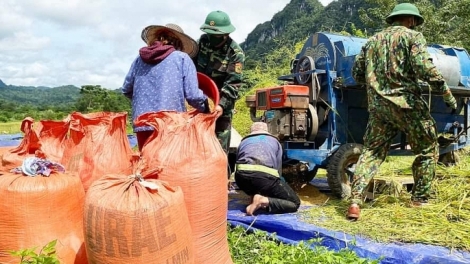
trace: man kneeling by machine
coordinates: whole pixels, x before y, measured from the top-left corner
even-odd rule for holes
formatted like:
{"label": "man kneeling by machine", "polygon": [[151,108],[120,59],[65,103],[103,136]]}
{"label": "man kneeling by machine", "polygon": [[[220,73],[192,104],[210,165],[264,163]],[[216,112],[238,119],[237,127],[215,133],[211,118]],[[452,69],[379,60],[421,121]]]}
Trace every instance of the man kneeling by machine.
{"label": "man kneeling by machine", "polygon": [[246,211],[247,215],[252,215],[258,210],[262,208],[265,212],[275,214],[296,212],[300,205],[300,199],[292,188],[281,178],[282,166],[282,147],[277,138],[268,133],[267,124],[263,122],[255,122],[251,127],[251,131],[249,135],[243,138],[239,145],[236,159],[235,180],[238,187],[253,198],[251,204],[247,206]]}

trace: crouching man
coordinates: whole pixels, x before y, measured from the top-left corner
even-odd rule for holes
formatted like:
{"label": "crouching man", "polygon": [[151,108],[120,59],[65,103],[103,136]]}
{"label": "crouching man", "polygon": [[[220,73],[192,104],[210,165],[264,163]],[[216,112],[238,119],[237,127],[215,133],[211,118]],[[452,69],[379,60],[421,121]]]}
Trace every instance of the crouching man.
{"label": "crouching man", "polygon": [[262,122],[255,122],[251,127],[250,134],[242,139],[238,148],[235,171],[235,179],[236,183],[241,190],[252,197],[252,203],[246,207],[246,211],[247,215],[252,215],[257,211],[261,209],[268,213],[276,214],[296,212],[300,205],[300,200],[296,193],[286,182],[281,179],[282,165],[282,147],[277,138],[268,133],[266,123]]}

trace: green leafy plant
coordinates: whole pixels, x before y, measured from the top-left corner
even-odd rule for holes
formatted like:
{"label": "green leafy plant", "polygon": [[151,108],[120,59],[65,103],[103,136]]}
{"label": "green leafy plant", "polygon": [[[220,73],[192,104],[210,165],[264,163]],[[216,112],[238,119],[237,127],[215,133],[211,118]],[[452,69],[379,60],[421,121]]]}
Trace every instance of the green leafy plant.
{"label": "green leafy plant", "polygon": [[14,256],[20,257],[20,264],[60,264],[56,254],[56,248],[57,240],[53,240],[46,245],[37,253],[35,252],[37,247],[15,251],[11,251],[10,254]]}
{"label": "green leafy plant", "polygon": [[347,248],[341,250],[337,252],[331,250],[321,245],[321,239],[314,239],[293,245],[285,244],[276,239],[276,235],[270,235],[263,231],[248,231],[240,226],[229,228],[228,237],[230,248],[234,263],[279,264],[287,263],[292,264],[317,263],[329,264],[352,263],[371,264],[380,262],[380,260],[371,260],[358,257],[355,252]]}

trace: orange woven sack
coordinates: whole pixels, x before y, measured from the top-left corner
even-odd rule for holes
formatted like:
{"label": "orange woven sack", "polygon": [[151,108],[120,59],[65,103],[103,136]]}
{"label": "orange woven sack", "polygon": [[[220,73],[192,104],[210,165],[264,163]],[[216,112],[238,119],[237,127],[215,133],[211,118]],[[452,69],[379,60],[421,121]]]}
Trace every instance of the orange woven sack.
{"label": "orange woven sack", "polygon": [[69,172],[77,172],[81,179],[86,192],[93,181],[99,179],[102,175],[115,173],[128,175],[132,173],[132,169],[129,165],[133,153],[126,132],[126,123],[127,113],[100,112],[85,114],[75,112],[70,115],[70,138],[66,140],[65,148],[61,162]]}
{"label": "orange woven sack", "polygon": [[[13,146],[3,146],[1,147],[0,148],[0,157],[2,157],[4,153],[6,153],[15,148],[17,147]],[[1,169],[1,165],[0,163],[0,167]]]}
{"label": "orange woven sack", "polygon": [[145,180],[138,176],[129,176],[118,174],[109,174],[94,182],[89,189],[86,195],[84,222],[85,241],[88,259],[90,263],[110,264],[128,264],[135,263],[158,264],[178,263],[185,264],[195,263],[192,235],[184,201],[183,193],[179,187],[172,188],[167,183],[157,180]]}
{"label": "orange woven sack", "polygon": [[57,239],[56,250],[60,263],[69,264],[86,264],[87,262],[83,231],[83,210],[85,195],[80,179],[76,176],[65,173],[53,173],[48,177],[39,176],[31,177],[8,172],[0,172],[0,195],[1,199],[0,208],[0,263],[19,263],[21,259],[10,255],[9,251],[15,251],[37,247],[37,252],[48,243]]}
{"label": "orange woven sack", "polygon": [[34,156],[35,152],[39,149],[41,145],[38,138],[37,134],[33,129],[33,125],[34,121],[31,117],[27,117],[22,121],[20,129],[24,134],[23,139],[17,147],[10,150],[2,154],[2,165],[4,170],[8,170],[16,167],[21,165],[24,157],[28,156]]}
{"label": "orange woven sack", "polygon": [[60,162],[62,158],[65,147],[65,143],[68,137],[69,129],[69,121],[67,117],[66,119],[58,121],[52,120],[40,120],[38,125],[36,129],[41,145],[40,150],[45,156],[48,160],[56,162]]}
{"label": "orange woven sack", "polygon": [[147,113],[137,118],[135,122],[137,126],[143,125],[155,127],[155,131],[143,147],[141,155],[147,166],[142,172],[145,178],[153,176],[155,170],[159,170],[157,174],[159,179],[167,182],[173,186],[178,186],[182,188],[194,238],[195,254],[195,263],[215,263],[219,264],[232,263],[227,240],[227,212],[228,206],[227,183],[227,158],[215,134],[215,124],[216,118],[215,114],[201,114],[193,111],[183,113],[169,112]]}
{"label": "orange woven sack", "polygon": [[58,162],[60,161],[65,147],[65,142],[69,128],[69,124],[67,120],[58,121],[44,120],[40,121],[37,127],[33,127],[34,121],[32,118],[28,117],[22,121],[21,130],[24,134],[23,139],[18,146],[10,149],[11,150],[2,154],[2,165],[4,170],[8,170],[20,166],[24,158],[30,156],[34,156],[37,154],[51,161]]}

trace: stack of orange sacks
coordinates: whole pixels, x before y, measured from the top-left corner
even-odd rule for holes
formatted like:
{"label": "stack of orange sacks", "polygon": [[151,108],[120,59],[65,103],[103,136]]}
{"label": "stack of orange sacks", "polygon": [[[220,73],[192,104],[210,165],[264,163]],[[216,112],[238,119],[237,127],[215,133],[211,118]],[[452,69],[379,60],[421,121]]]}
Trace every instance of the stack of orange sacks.
{"label": "stack of orange sacks", "polygon": [[[20,128],[25,136],[18,147],[0,149],[0,196],[2,200],[0,207],[0,263],[15,263],[20,259],[11,255],[10,251],[41,247],[57,239],[56,250],[59,261],[66,264],[109,263],[214,263],[233,264],[229,251],[226,230],[227,197],[226,188],[227,159],[214,133],[216,116],[212,114],[201,114],[194,111],[186,113],[162,112],[145,114],[136,121],[136,125],[149,125],[155,127],[155,131],[140,153],[133,152],[126,134],[127,113],[104,112],[85,114],[74,112],[62,121],[43,120],[35,124],[31,118],[24,119]],[[27,176],[20,171],[27,158],[43,159],[63,166],[66,172],[54,171],[48,176],[42,175]]]}

